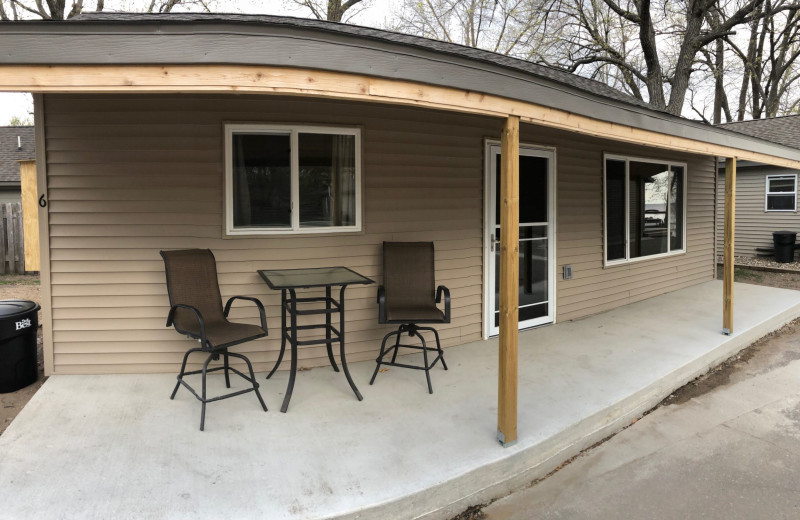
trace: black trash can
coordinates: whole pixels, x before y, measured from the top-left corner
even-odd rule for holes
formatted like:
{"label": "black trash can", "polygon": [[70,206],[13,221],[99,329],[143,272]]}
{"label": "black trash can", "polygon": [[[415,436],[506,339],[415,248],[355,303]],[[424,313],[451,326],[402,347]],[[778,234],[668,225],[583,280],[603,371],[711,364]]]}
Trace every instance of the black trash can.
{"label": "black trash can", "polygon": [[0,393],[8,393],[18,390],[35,382],[38,378],[37,351],[38,311],[40,307],[36,302],[25,300],[0,300]]}
{"label": "black trash can", "polygon": [[774,251],[774,256],[776,261],[782,263],[792,262],[794,259],[794,254],[796,237],[797,233],[789,231],[778,231],[773,233]]}

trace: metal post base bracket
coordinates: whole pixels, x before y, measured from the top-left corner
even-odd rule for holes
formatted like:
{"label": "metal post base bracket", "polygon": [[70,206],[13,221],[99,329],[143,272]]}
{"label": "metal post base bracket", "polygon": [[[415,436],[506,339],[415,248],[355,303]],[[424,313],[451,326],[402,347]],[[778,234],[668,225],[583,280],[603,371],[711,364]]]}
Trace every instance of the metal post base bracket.
{"label": "metal post base bracket", "polygon": [[499,430],[497,432],[497,439],[501,445],[505,448],[515,445],[517,442],[516,438],[514,441],[513,441],[506,443],[505,441],[505,437],[504,433]]}
{"label": "metal post base bracket", "polygon": [[731,330],[727,328],[723,328],[722,331],[723,334],[726,335],[730,336],[731,334]]}

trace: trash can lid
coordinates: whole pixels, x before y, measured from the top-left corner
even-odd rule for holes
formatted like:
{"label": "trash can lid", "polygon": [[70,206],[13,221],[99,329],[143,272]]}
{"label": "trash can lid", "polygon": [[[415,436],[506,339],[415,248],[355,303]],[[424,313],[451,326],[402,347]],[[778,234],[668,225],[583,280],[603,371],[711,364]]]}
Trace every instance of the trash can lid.
{"label": "trash can lid", "polygon": [[10,300],[0,300],[0,318],[15,316],[33,311],[39,309],[39,305],[35,302],[27,300],[8,299]]}
{"label": "trash can lid", "polygon": [[792,231],[784,230],[783,231],[779,231],[773,232],[773,235],[776,236],[781,236],[796,235],[797,233]]}

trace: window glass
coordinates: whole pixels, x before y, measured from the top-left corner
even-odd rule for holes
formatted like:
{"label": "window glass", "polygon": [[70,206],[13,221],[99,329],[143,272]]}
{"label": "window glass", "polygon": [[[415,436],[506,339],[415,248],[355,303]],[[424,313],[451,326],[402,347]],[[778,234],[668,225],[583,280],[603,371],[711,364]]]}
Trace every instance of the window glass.
{"label": "window glass", "polygon": [[344,135],[299,133],[299,195],[300,227],[345,226],[355,226],[355,135]]}
{"label": "window glass", "polygon": [[685,250],[685,188],[686,176],[685,167],[666,163],[606,158],[605,163],[605,208],[606,262],[628,260]]}
{"label": "window glass", "polygon": [[256,227],[291,227],[291,197],[290,134],[235,134],[232,136],[233,216],[234,226],[239,228]]}
{"label": "window glass", "polygon": [[607,261],[625,259],[625,210],[626,206],[625,199],[625,161],[608,159],[606,163],[606,247]]}
{"label": "window glass", "polygon": [[781,177],[767,177],[767,200],[766,209],[769,211],[794,211],[796,207],[796,176],[783,176]]}
{"label": "window glass", "polygon": [[793,193],[795,190],[795,181],[794,177],[786,177],[780,178],[768,178],[769,186],[768,191],[772,193],[779,192],[788,192]]}
{"label": "window glass", "polygon": [[629,250],[630,258],[634,258],[659,254],[667,252],[667,202],[669,187],[669,170],[668,165],[629,161]]}
{"label": "window glass", "polygon": [[360,194],[360,133],[358,129],[307,126],[293,127],[288,125],[226,124],[226,231],[232,235],[247,235],[276,233],[358,231],[361,227]]}
{"label": "window glass", "polygon": [[669,225],[670,251],[683,250],[684,210],[684,203],[683,199],[684,187],[684,168],[680,166],[672,166],[669,184]]}
{"label": "window glass", "polygon": [[795,200],[794,195],[769,195],[767,198],[767,210],[784,211],[791,211],[795,209]]}

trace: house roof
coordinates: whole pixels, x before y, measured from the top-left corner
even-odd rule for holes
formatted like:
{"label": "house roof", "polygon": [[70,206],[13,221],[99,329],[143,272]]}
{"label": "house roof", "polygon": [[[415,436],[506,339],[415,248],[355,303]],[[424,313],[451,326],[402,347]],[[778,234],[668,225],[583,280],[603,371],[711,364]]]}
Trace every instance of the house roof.
{"label": "house roof", "polygon": [[[527,104],[545,117],[563,118],[565,128],[575,127],[584,133],[596,132],[581,126],[584,117],[606,124],[596,135],[604,135],[608,128],[617,129],[608,135],[622,135],[634,128],[667,136],[663,143],[674,149],[686,149],[682,139],[704,145],[691,148],[726,155],[741,150],[760,157],[775,158],[780,163],[800,163],[800,151],[663,112],[599,82],[543,66],[481,50],[382,30],[316,20],[263,15],[89,13],[67,21],[24,21],[0,24],[0,70],[5,66],[47,66],[66,74],[73,65],[92,67],[115,66],[110,77],[129,82],[115,88],[136,92],[140,87],[135,78],[127,79],[125,70],[138,67],[223,66],[258,66],[279,69],[328,71],[357,78],[375,78],[452,89],[454,93],[479,94],[493,100],[510,100]],[[40,69],[29,77],[18,67],[12,81],[4,86],[0,73],[0,89],[50,92],[73,91],[72,79],[48,81],[47,69]],[[249,92],[247,75],[215,78],[228,83],[211,85],[199,79],[194,92],[207,85],[210,91]],[[78,81],[78,91],[92,91],[91,76],[86,76],[84,84]],[[149,75],[143,81],[157,89],[158,78]],[[382,96],[369,90],[364,92],[378,100]],[[446,107],[446,101],[437,100],[432,105]],[[373,89],[368,82],[361,87]],[[325,86],[314,85],[317,92]]]}
{"label": "house roof", "polygon": [[800,149],[800,115],[790,115],[787,116],[728,123],[717,125],[728,130],[755,137],[771,142],[794,148]]}
{"label": "house roof", "polygon": [[0,182],[6,183],[11,182],[20,183],[20,169],[18,161],[25,160],[35,159],[35,150],[34,127],[30,126],[6,126],[0,128]]}
{"label": "house roof", "polygon": [[484,50],[407,34],[362,26],[303,18],[268,15],[198,13],[173,13],[163,14],[141,13],[87,12],[72,18],[70,22],[106,22],[151,23],[155,21],[188,24],[204,24],[217,22],[266,26],[282,26],[317,30],[400,44],[404,46],[413,47],[466,58],[483,63],[502,66],[553,81],[598,96],[604,97],[640,107],[654,108],[647,103],[598,81],[550,67]]}

